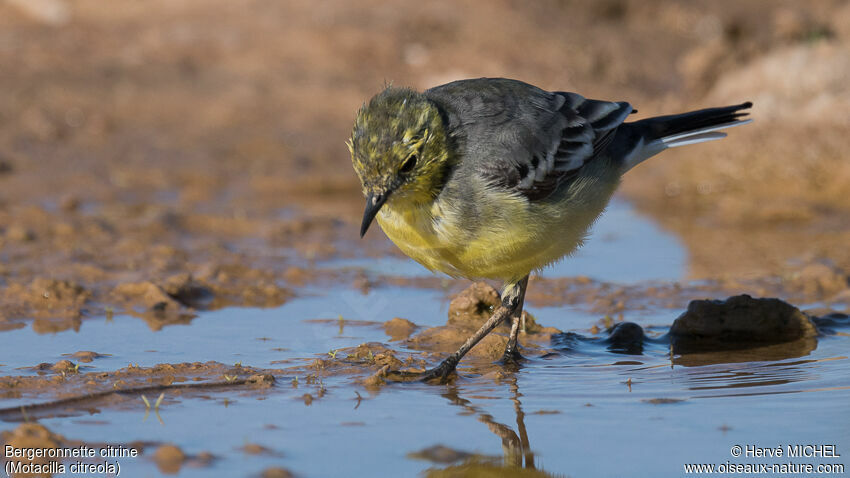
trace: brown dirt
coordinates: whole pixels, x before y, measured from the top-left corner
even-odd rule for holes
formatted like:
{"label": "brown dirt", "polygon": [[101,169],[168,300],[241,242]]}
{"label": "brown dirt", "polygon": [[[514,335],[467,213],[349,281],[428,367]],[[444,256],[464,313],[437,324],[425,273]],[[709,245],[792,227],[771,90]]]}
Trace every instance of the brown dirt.
{"label": "brown dirt", "polygon": [[406,319],[396,317],[384,323],[385,333],[394,341],[405,339],[407,338],[416,330],[417,326],[412,322]]}

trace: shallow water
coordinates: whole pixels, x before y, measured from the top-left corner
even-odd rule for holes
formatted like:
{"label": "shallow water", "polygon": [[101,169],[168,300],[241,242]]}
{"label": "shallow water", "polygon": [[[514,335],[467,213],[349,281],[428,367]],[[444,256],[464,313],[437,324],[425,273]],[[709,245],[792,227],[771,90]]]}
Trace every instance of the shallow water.
{"label": "shallow water", "polygon": [[[421,325],[438,325],[445,317],[448,303],[442,293],[429,290],[393,288],[365,295],[353,290],[331,291],[324,296],[315,290],[304,290],[302,296],[274,309],[234,308],[203,312],[188,325],[169,325],[155,332],[143,321],[131,316],[118,315],[110,319],[83,320],[79,332],[69,331],[52,334],[38,334],[28,327],[1,333],[3,339],[15,345],[15,354],[4,354],[0,374],[24,375],[36,373],[28,368],[41,362],[56,362],[81,349],[109,355],[82,366],[82,371],[112,370],[132,364],[145,367],[165,363],[217,361],[228,364],[239,362],[257,367],[271,368],[281,361],[314,357],[335,349],[357,345],[370,341],[387,341],[380,318],[402,316]],[[434,306],[425,309],[421,304]]]}
{"label": "shallow water", "polygon": [[[512,378],[499,382],[462,372],[462,378],[450,387],[419,384],[392,385],[373,395],[343,377],[325,379],[326,394],[306,406],[301,396],[306,393],[317,395],[317,385],[292,386],[283,376],[272,390],[251,394],[223,392],[200,398],[167,397],[158,419],[144,417],[143,403],[131,411],[104,408],[91,415],[87,413],[40,420],[54,432],[85,441],[119,443],[133,441],[174,442],[190,454],[208,450],[220,458],[211,465],[218,475],[246,475],[278,463],[304,476],[327,476],[332,474],[412,476],[431,467],[449,466],[407,456],[437,444],[502,461],[502,439],[490,430],[500,423],[519,437],[518,409],[536,467],[570,476],[619,476],[627,466],[631,476],[670,476],[680,474],[683,463],[730,461],[729,448],[736,444],[767,446],[816,443],[846,445],[850,423],[845,405],[850,402],[850,368],[847,334],[821,337],[815,349],[801,356],[775,361],[713,364],[694,367],[677,366],[663,343],[648,343],[641,356],[612,353],[598,340],[577,340],[570,346],[556,346],[559,353],[531,360]],[[339,294],[343,297],[308,296],[294,300],[277,309],[231,309],[203,314],[188,326],[169,326],[155,333],[132,317],[84,321],[80,331],[38,336],[28,328],[3,333],[18,353],[3,358],[2,374],[32,374],[14,367],[61,359],[61,354],[90,349],[111,355],[88,364],[89,370],[112,370],[131,362],[149,366],[156,363],[213,360],[272,368],[277,360],[312,357],[330,350],[364,342],[388,340],[378,323],[339,326],[336,320],[309,320],[341,314],[348,319],[403,316],[421,325],[437,325],[444,320],[447,305],[441,293],[418,289],[378,288],[366,296],[353,292]],[[537,308],[530,307],[541,323],[582,333],[591,315],[573,307]],[[156,470],[148,458],[122,459],[122,472],[135,476]],[[239,450],[245,443],[258,443],[281,454],[253,456]],[[675,317],[674,311],[663,310],[638,322],[669,323]],[[187,467],[180,476],[206,475],[211,469]],[[1,400],[2,407],[19,403],[15,400]],[[755,458],[733,462],[766,462]],[[675,403],[651,403],[655,398]],[[358,406],[355,390],[363,397]]]}
{"label": "shallow water", "polygon": [[[845,464],[850,463],[850,358],[850,328],[842,326],[814,341],[743,355],[733,352],[673,358],[661,337],[680,311],[649,308],[626,316],[645,327],[650,338],[639,355],[615,353],[587,330],[601,318],[580,306],[540,307],[527,306],[541,324],[577,334],[551,344],[552,352],[526,361],[518,372],[500,378],[478,376],[463,367],[454,385],[394,384],[372,393],[345,376],[326,377],[321,386],[279,375],[276,386],[262,391],[219,391],[167,396],[157,416],[147,415],[141,400],[128,404],[63,411],[62,415],[39,420],[55,433],[92,443],[173,442],[190,455],[208,451],[217,457],[208,467],[183,466],[179,476],[256,476],[267,466],[283,466],[302,476],[411,476],[458,465],[473,454],[480,463],[532,466],[560,476],[684,476],[684,463],[784,463]],[[215,361],[278,369],[326,355],[330,351],[372,341],[390,343],[381,323],[398,315],[425,327],[445,324],[449,298],[440,290],[377,286],[366,295],[350,289],[301,289],[298,297],[275,309],[228,309],[202,313],[187,325],[171,325],[154,332],[140,319],[126,316],[84,320],[79,330],[37,335],[30,326],[0,333],[5,346],[0,357],[1,375],[32,375],[35,363],[56,361],[82,349],[109,355],[82,366],[82,371],[110,371],[133,364]],[[677,261],[675,241],[666,243],[659,229],[627,228],[614,210],[596,227],[604,245],[583,250],[586,259],[585,275],[626,282],[682,278],[685,253]],[[773,447],[799,444],[834,444],[842,458],[735,458],[729,452],[734,445]],[[160,473],[149,455],[120,459],[123,476],[154,476]],[[670,268],[622,264],[662,246],[673,251]],[[248,442],[264,445],[271,453],[250,456],[241,450]],[[32,403],[32,399],[0,398],[0,408]],[[380,262],[368,273],[399,275],[398,267],[383,268]],[[648,249],[633,248],[634,234],[642,238]],[[446,447],[441,454],[426,451],[437,444]],[[0,429],[13,429],[17,423],[0,421]],[[631,251],[627,256],[613,254],[619,249]],[[315,398],[308,404],[303,397],[307,392]]]}

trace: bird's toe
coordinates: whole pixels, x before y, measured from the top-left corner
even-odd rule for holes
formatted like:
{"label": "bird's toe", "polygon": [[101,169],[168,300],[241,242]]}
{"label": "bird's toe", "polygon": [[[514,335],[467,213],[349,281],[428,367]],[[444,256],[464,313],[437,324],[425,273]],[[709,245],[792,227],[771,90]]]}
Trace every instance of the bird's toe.
{"label": "bird's toe", "polygon": [[506,349],[500,361],[504,366],[509,367],[518,367],[524,358],[521,354],[517,348],[510,348]]}

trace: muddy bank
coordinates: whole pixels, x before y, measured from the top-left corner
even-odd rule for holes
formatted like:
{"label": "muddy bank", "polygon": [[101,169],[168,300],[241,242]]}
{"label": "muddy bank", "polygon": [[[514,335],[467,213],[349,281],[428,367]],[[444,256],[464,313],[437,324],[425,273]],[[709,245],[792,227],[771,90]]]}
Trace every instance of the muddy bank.
{"label": "muddy bank", "polygon": [[54,364],[44,363],[32,367],[33,375],[0,377],[0,398],[24,399],[32,403],[0,410],[1,419],[14,421],[27,420],[31,417],[60,415],[75,410],[84,410],[94,406],[108,406],[122,408],[138,408],[140,395],[155,397],[162,393],[172,397],[205,390],[225,389],[232,390],[267,388],[274,384],[275,378],[270,372],[237,365],[231,366],[213,362],[205,363],[162,364],[148,368],[131,365],[123,369],[106,372],[87,372],[71,360],[62,360]]}

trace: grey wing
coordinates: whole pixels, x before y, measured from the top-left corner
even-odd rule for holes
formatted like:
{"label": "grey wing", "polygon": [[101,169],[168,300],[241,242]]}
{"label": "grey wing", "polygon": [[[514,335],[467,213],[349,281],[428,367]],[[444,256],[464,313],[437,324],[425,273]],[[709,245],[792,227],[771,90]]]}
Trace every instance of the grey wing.
{"label": "grey wing", "polygon": [[[629,103],[591,100],[574,93],[558,92],[554,95],[565,98],[564,104],[556,112],[566,120],[566,125],[555,137],[549,138],[553,148],[547,152],[547,162],[536,161],[536,167],[521,179],[515,186],[520,192],[531,200],[544,199],[553,193],[563,182],[576,175],[583,166],[597,158],[610,144],[617,129],[634,110]],[[540,152],[528,151],[532,156],[541,154]]]}
{"label": "grey wing", "polygon": [[[563,183],[577,174],[581,168],[599,156],[609,145],[618,127],[634,109],[627,103],[589,100],[577,94],[558,92],[554,96],[565,99],[563,105],[553,114],[561,117],[563,128],[558,131],[553,131],[545,143],[541,144],[535,149],[515,151],[511,160],[504,159],[500,174],[491,176],[493,181],[500,186],[515,189],[530,200],[541,200],[547,198]],[[516,174],[503,174],[511,166],[515,166]],[[517,125],[523,128],[530,128],[534,125]]]}
{"label": "grey wing", "polygon": [[428,91],[434,100],[444,100],[450,111],[449,120],[463,136],[461,148],[465,154],[464,167],[474,168],[474,172],[495,186],[515,191],[531,200],[541,200],[551,195],[563,182],[576,175],[583,166],[601,154],[610,143],[617,128],[633,110],[629,103],[589,100],[575,93],[561,92],[548,92],[515,80],[493,79],[481,79],[456,82]]}

